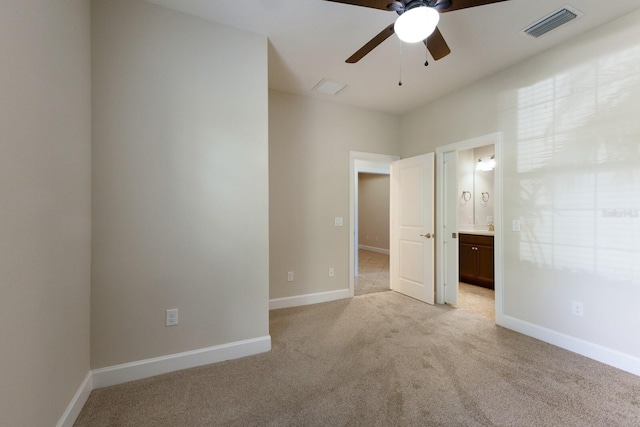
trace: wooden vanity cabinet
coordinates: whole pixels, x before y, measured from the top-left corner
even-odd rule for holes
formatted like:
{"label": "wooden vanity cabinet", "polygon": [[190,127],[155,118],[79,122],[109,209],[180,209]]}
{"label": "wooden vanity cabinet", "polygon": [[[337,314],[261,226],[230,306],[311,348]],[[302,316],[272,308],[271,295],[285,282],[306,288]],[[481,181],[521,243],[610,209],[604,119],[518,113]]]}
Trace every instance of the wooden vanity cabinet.
{"label": "wooden vanity cabinet", "polygon": [[493,236],[478,235],[470,234],[459,234],[459,281],[480,286],[494,290],[494,240]]}

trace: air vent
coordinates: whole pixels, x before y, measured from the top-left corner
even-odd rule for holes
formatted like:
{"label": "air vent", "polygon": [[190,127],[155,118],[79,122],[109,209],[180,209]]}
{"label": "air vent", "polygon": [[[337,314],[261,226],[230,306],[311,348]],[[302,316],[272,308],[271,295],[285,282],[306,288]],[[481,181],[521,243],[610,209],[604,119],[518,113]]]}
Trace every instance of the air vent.
{"label": "air vent", "polygon": [[345,89],[347,85],[328,79],[324,78],[317,84],[311,90],[321,93],[329,95],[336,95]]}
{"label": "air vent", "polygon": [[551,31],[583,15],[583,13],[570,6],[566,6],[556,11],[539,20],[522,31],[523,34],[531,37],[538,38]]}

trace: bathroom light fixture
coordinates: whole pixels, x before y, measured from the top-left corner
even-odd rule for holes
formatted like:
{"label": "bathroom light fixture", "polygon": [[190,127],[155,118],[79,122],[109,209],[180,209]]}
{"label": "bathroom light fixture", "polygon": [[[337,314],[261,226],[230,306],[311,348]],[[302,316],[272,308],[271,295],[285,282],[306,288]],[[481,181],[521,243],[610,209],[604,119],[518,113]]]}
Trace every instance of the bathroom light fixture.
{"label": "bathroom light fixture", "polygon": [[394,25],[394,31],[402,41],[409,43],[415,43],[424,40],[433,33],[439,21],[439,14],[434,8],[422,5],[407,10],[398,17]]}
{"label": "bathroom light fixture", "polygon": [[476,166],[476,170],[483,171],[490,171],[494,169],[496,165],[496,164],[494,156],[493,154],[489,159],[485,160],[481,159],[479,159],[477,164]]}

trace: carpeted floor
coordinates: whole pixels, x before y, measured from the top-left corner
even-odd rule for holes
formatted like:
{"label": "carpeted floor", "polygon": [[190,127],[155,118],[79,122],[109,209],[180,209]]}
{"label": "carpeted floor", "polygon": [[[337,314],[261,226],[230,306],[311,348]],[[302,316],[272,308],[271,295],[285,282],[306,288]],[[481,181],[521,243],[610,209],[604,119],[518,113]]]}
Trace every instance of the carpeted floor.
{"label": "carpeted floor", "polygon": [[640,378],[497,326],[487,319],[446,306],[428,306],[393,292],[383,292],[324,304],[271,311],[270,320],[273,350],[268,353],[183,371],[93,391],[75,426],[435,426],[640,426]]}

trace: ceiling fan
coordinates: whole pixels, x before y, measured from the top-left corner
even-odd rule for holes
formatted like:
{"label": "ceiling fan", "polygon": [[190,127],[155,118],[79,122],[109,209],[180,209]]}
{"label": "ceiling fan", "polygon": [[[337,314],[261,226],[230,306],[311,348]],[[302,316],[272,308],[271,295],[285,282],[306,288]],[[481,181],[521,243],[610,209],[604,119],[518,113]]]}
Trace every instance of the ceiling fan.
{"label": "ceiling fan", "polygon": [[391,11],[395,11],[399,15],[395,22],[388,26],[347,59],[346,63],[356,63],[395,32],[401,40],[411,43],[422,41],[434,59],[438,60],[448,55],[451,51],[438,28],[439,14],[457,10],[501,2],[505,0],[372,0],[326,0],[334,2]]}

